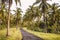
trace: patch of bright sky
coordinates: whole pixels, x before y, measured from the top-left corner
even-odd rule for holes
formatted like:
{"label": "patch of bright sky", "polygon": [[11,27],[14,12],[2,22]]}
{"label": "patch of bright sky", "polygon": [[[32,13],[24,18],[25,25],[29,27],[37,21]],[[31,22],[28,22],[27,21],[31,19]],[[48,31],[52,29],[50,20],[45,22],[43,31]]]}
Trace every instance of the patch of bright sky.
{"label": "patch of bright sky", "polygon": [[[25,14],[26,10],[29,6],[30,5],[31,5],[37,0],[21,0],[21,6],[22,4],[21,8],[23,12],[22,14]],[[59,3],[60,5],[60,0],[54,0],[50,1],[46,1],[51,4],[55,2],[55,3]],[[13,1],[13,3],[11,9],[12,10],[16,10],[16,4],[15,4],[14,0]],[[20,7],[19,4],[17,6]],[[13,11],[11,12],[14,13]]]}

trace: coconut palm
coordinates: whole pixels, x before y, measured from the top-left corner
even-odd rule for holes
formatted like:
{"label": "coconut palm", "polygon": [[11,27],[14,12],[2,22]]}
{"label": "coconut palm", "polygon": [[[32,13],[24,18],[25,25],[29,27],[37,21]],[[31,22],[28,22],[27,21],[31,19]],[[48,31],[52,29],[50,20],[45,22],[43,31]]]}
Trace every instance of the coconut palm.
{"label": "coconut palm", "polygon": [[52,14],[52,18],[51,16],[52,22],[54,22],[57,28],[55,29],[58,30],[57,27],[58,29],[59,21],[59,12],[60,8],[59,10],[59,5],[55,3],[53,4],[52,5],[52,12],[53,10]]}
{"label": "coconut palm", "polygon": [[21,19],[21,12],[22,12],[20,8],[17,8],[17,10],[13,10],[16,14],[15,13],[16,19],[16,28],[17,30],[19,26],[18,25]]}
{"label": "coconut palm", "polygon": [[[9,31],[10,23],[10,8],[12,4],[12,0],[1,0],[3,5],[4,3],[5,5],[5,3],[9,5],[8,10],[8,22],[7,33],[7,37],[9,35]],[[16,4],[19,2],[21,5],[20,0],[15,0]]]}
{"label": "coconut palm", "polygon": [[[51,7],[50,4],[47,3],[47,0],[36,0],[36,1],[33,5],[39,4],[39,7],[41,12],[44,19],[43,19],[46,25],[45,29],[46,28],[47,29],[47,22],[46,18],[47,10]],[[47,32],[47,30],[45,31]]]}
{"label": "coconut palm", "polygon": [[[32,6],[34,5],[30,6],[29,7],[26,11],[26,15],[25,13],[24,18],[27,18],[25,20],[30,21],[34,21],[35,18],[39,16],[39,12],[40,12],[38,7],[34,7]],[[29,20],[27,20],[27,19],[28,19]]]}

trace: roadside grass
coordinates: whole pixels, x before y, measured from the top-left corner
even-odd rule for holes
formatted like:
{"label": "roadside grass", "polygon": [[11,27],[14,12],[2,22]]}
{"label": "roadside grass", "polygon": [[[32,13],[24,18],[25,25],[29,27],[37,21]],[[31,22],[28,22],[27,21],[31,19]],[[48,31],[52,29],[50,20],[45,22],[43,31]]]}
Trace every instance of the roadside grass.
{"label": "roadside grass", "polygon": [[45,40],[60,40],[60,34],[58,34],[48,33],[38,32],[30,30],[26,29],[28,28],[22,28],[28,32],[33,34]]}
{"label": "roadside grass", "polygon": [[7,37],[6,34],[6,29],[2,30],[0,30],[0,40],[21,40],[22,38],[22,37],[21,33],[19,29],[17,31],[16,28],[10,28],[10,36]]}

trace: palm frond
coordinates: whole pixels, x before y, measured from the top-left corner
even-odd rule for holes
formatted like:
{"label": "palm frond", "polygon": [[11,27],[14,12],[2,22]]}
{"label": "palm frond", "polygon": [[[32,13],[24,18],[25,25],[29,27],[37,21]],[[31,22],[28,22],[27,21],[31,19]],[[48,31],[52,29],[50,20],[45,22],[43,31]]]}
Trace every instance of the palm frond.
{"label": "palm frond", "polygon": [[47,3],[45,4],[47,4],[50,9],[51,7],[51,5]]}
{"label": "palm frond", "polygon": [[21,7],[21,1],[19,0],[15,0],[16,5],[17,5],[18,1]]}
{"label": "palm frond", "polygon": [[21,7],[21,1],[19,0],[18,1]]}
{"label": "palm frond", "polygon": [[16,6],[17,4],[17,0],[15,0]]}
{"label": "palm frond", "polygon": [[39,6],[40,9],[42,6],[42,2]]}
{"label": "palm frond", "polygon": [[35,5],[37,4],[40,3],[41,0],[36,0],[36,2],[32,4]]}

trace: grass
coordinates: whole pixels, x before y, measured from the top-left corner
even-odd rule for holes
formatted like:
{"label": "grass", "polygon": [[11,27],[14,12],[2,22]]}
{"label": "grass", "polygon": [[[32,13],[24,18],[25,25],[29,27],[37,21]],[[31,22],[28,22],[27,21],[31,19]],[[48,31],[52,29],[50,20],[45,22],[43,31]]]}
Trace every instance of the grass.
{"label": "grass", "polygon": [[38,32],[29,30],[26,28],[22,28],[28,32],[33,34],[45,40],[60,40],[60,34],[56,34],[48,33]]}
{"label": "grass", "polygon": [[6,37],[6,29],[2,30],[0,30],[0,40],[21,40],[22,38],[22,37],[21,33],[19,29],[17,31],[16,28],[10,28],[10,36]]}

